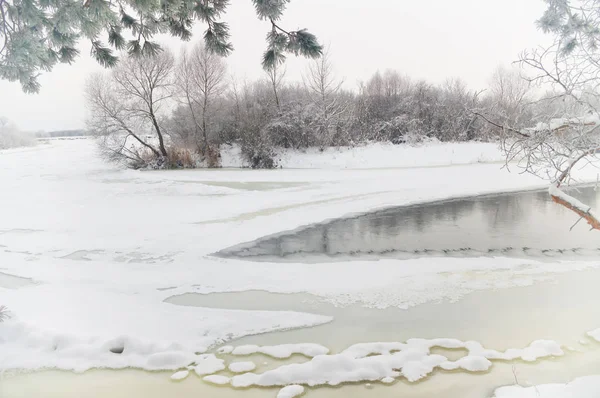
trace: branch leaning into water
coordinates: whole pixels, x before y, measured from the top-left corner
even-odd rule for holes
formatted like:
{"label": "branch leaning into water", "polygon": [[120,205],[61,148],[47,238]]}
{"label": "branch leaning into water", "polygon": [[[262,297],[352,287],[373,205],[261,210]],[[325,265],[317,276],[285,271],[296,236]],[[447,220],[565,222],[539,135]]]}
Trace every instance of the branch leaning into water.
{"label": "branch leaning into water", "polygon": [[586,151],[578,157],[571,161],[565,170],[560,175],[556,182],[551,185],[549,189],[549,193],[553,201],[561,205],[574,212],[586,220],[592,229],[600,230],[600,222],[597,217],[592,211],[591,207],[584,204],[575,198],[565,193],[561,188],[561,186],[569,176],[574,166],[580,161],[586,157],[600,153],[600,148],[596,148]]}

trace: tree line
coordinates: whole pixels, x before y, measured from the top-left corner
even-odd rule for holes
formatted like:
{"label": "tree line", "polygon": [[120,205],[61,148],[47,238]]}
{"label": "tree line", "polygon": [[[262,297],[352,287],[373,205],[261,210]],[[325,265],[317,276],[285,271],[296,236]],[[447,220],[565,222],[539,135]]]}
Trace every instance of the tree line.
{"label": "tree line", "polygon": [[276,152],[281,148],[303,149],[312,147],[351,146],[372,142],[415,143],[430,140],[449,141],[495,140],[499,131],[477,115],[476,110],[502,106],[505,113],[521,114],[517,108],[525,94],[506,92],[519,87],[520,78],[512,71],[498,70],[488,91],[480,92],[472,91],[460,80],[454,79],[438,85],[412,79],[392,70],[377,72],[354,91],[346,89],[343,79],[336,76],[329,51],[311,62],[304,73],[301,83],[287,80],[284,66],[278,64],[266,71],[263,79],[239,82],[228,75],[225,60],[200,43],[176,57],[166,49],[153,57],[137,56],[124,57],[118,66],[109,72],[92,76],[87,83],[86,92],[90,115],[88,129],[101,138],[101,145],[106,156],[115,161],[124,161],[132,167],[218,167],[220,146],[238,144],[247,163],[256,168],[276,168]]}

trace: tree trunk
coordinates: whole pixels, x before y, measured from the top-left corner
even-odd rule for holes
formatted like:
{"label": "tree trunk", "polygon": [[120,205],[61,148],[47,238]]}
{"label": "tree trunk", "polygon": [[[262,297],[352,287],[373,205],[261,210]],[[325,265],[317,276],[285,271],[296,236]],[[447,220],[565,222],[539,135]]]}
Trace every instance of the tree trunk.
{"label": "tree trunk", "polygon": [[203,154],[207,155],[209,149],[208,136],[206,119],[206,115],[208,107],[208,99],[206,95],[206,93],[204,97],[202,120],[202,129],[203,133],[204,145]]}
{"label": "tree trunk", "polygon": [[162,136],[161,130],[159,126],[153,111],[151,111],[150,114],[152,122],[158,137],[159,141],[159,150],[163,157],[167,157],[168,155],[164,143],[163,134]]}

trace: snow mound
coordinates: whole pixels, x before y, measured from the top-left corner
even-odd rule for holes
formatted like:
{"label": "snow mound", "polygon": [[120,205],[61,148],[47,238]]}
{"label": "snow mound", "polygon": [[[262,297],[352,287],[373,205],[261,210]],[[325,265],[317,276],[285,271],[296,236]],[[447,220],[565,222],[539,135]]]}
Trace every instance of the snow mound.
{"label": "snow mound", "polygon": [[285,387],[280,390],[277,396],[277,398],[293,398],[302,395],[304,392],[304,387],[303,387],[299,385],[290,385]]}
{"label": "snow mound", "polygon": [[171,380],[178,381],[182,380],[188,377],[189,373],[188,369],[183,371],[181,371],[177,372],[171,376]]}
{"label": "snow mound", "polygon": [[195,373],[199,376],[208,375],[225,369],[224,360],[218,358],[212,354],[200,355],[197,361],[194,369]]}
{"label": "snow mound", "polygon": [[450,361],[443,363],[440,367],[445,370],[454,370],[461,369],[466,370],[470,372],[482,372],[486,371],[491,368],[492,364],[487,358],[480,356],[472,356],[470,355],[453,362]]}
{"label": "snow mound", "polygon": [[[484,348],[481,344],[473,341],[465,342],[454,339],[442,338],[438,339],[411,339],[404,343],[395,342],[387,343],[367,343],[354,345],[338,354],[332,355],[317,355],[311,361],[299,364],[289,364],[260,374],[250,373],[234,376],[231,381],[232,386],[240,388],[255,386],[266,387],[298,384],[311,386],[326,385],[335,386],[344,383],[391,380],[402,376],[410,382],[416,382],[428,376],[437,368],[448,370],[462,369],[471,372],[481,372],[489,370],[492,365],[491,359],[502,360],[521,359],[527,361],[533,361],[543,357],[560,356],[564,354],[559,345],[552,341],[543,340],[535,341],[524,349],[510,349],[503,352]],[[468,350],[468,355],[456,361],[450,361],[444,356],[430,353],[433,347],[452,349],[462,348]]]}
{"label": "snow mound", "polygon": [[255,363],[253,362],[247,361],[249,362],[234,362],[229,365],[229,370],[234,373],[243,373],[251,371],[255,369],[256,367]]}
{"label": "snow mound", "polygon": [[510,386],[498,388],[492,398],[596,398],[600,396],[600,376],[588,376],[576,379],[572,382],[565,384],[549,384],[530,387]]}
{"label": "snow mound", "polygon": [[390,377],[386,377],[382,379],[381,382],[385,384],[390,384],[394,382],[395,380],[394,378]]}
{"label": "snow mound", "polygon": [[229,377],[218,375],[210,375],[208,376],[203,377],[204,381],[212,384],[219,385],[225,385],[229,384],[231,379]]}
{"label": "snow mound", "polygon": [[598,342],[600,342],[600,328],[593,330],[588,332],[587,335],[592,338]]}
{"label": "snow mound", "polygon": [[314,357],[320,355],[324,355],[329,353],[329,349],[319,344],[306,343],[302,344],[287,344],[272,346],[245,345],[236,347],[232,352],[233,355],[240,356],[245,356],[259,353],[279,359],[285,359],[290,357],[295,354],[301,354],[308,357]]}
{"label": "snow mound", "polygon": [[235,347],[227,345],[229,346],[224,346],[219,348],[217,351],[217,353],[222,354],[230,354],[233,350],[234,348]]}

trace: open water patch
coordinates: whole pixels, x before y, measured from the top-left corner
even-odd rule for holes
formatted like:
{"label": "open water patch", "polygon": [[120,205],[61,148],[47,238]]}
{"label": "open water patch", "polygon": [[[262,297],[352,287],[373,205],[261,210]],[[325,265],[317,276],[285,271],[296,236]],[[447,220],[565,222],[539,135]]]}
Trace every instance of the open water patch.
{"label": "open water patch", "polygon": [[[324,222],[277,234],[225,249],[215,255],[258,261],[279,261],[314,262],[387,257],[408,258],[431,256],[473,257],[492,256],[587,258],[600,256],[600,231],[591,231],[585,221],[576,224],[579,218],[576,214],[553,202],[545,190],[490,195],[448,200],[409,206],[402,206]],[[596,209],[600,196],[594,187],[584,187],[571,190],[571,194]]]}

